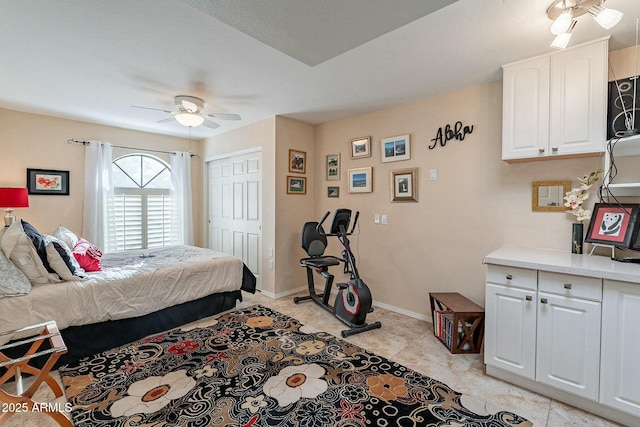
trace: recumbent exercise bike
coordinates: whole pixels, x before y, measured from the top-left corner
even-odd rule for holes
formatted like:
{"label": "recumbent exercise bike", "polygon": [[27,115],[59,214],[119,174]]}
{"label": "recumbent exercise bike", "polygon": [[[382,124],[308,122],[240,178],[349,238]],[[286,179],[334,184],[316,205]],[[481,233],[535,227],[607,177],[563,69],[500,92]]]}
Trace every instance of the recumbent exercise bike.
{"label": "recumbent exercise bike", "polygon": [[[306,268],[309,295],[293,298],[296,304],[302,301],[311,300],[332,314],[350,328],[340,333],[344,337],[379,328],[383,325],[379,321],[369,324],[365,322],[367,314],[373,311],[371,294],[368,287],[360,277],[357,268],[355,258],[350,248],[349,236],[353,234],[360,212],[356,212],[351,230],[347,231],[350,223],[352,210],[348,209],[337,209],[334,214],[329,233],[325,233],[322,225],[330,214],[329,210],[319,223],[314,221],[305,223],[302,230],[301,241],[302,248],[307,252],[308,257],[300,259],[300,265]],[[338,291],[333,307],[329,302],[334,276],[328,272],[329,267],[344,264],[344,273],[350,273],[350,280],[346,283],[337,283]],[[325,256],[324,251],[327,246],[327,236],[337,237],[344,249],[342,253],[343,257]],[[324,280],[324,290],[323,294],[317,294],[315,290],[314,273],[320,275]]]}

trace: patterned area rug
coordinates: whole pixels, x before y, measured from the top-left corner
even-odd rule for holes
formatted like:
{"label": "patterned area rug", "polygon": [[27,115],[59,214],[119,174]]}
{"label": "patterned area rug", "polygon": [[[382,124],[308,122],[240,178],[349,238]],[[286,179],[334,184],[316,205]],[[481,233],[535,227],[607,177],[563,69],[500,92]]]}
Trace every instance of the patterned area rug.
{"label": "patterned area rug", "polygon": [[177,329],[84,359],[76,366],[68,366],[60,369],[67,396],[73,405],[72,418],[75,426],[294,426],[315,427],[338,426],[344,427],[365,426],[531,426],[530,421],[508,411],[484,416],[474,413],[461,404],[461,395],[444,384],[326,333],[313,331],[294,319],[262,306],[254,306],[221,315],[213,326],[186,331]]}

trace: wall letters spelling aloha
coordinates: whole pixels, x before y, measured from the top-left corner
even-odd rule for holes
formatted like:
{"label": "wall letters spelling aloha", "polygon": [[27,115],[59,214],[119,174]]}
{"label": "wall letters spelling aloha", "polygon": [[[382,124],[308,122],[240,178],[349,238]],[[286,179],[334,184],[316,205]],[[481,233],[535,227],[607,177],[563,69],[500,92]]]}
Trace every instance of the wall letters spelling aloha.
{"label": "wall letters spelling aloha", "polygon": [[453,130],[450,125],[451,124],[447,124],[444,129],[440,127],[435,138],[430,140],[434,142],[427,148],[434,149],[438,143],[444,148],[449,140],[455,139],[461,141],[469,134],[472,134],[474,126],[463,126],[461,121],[457,121],[455,124]]}

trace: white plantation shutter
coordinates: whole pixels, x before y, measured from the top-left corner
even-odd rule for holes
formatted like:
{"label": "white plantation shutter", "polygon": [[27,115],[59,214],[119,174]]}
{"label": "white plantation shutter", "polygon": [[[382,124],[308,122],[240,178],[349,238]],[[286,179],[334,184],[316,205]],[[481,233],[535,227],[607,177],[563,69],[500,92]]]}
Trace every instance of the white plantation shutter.
{"label": "white plantation shutter", "polygon": [[114,190],[114,209],[113,220],[115,232],[115,247],[117,251],[154,248],[167,246],[175,242],[175,231],[172,205],[171,200],[171,173],[169,167],[162,161],[152,156],[136,154],[121,157],[113,162]]}

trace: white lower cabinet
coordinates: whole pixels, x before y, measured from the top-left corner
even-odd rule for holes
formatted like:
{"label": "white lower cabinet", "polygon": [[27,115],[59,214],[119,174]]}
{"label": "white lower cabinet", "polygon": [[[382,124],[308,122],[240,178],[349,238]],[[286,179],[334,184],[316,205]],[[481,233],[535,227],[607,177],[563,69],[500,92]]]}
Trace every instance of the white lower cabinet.
{"label": "white lower cabinet", "polygon": [[580,255],[551,250],[503,247],[486,256],[485,347],[485,361],[488,374],[625,425],[640,426],[640,265],[614,262],[607,257]]}
{"label": "white lower cabinet", "polygon": [[[485,363],[522,376],[592,400],[597,400],[600,362],[599,358],[602,284],[599,279],[499,266],[489,265],[487,274],[485,320]],[[534,282],[521,280],[522,277],[537,278]]]}
{"label": "white lower cabinet", "polygon": [[598,392],[600,361],[599,353],[600,341],[601,303],[539,292],[538,299],[536,364],[536,381],[597,401]]}
{"label": "white lower cabinet", "polygon": [[640,416],[640,284],[609,280],[604,280],[604,287],[602,322],[602,356],[600,390],[600,400],[603,404]]}

